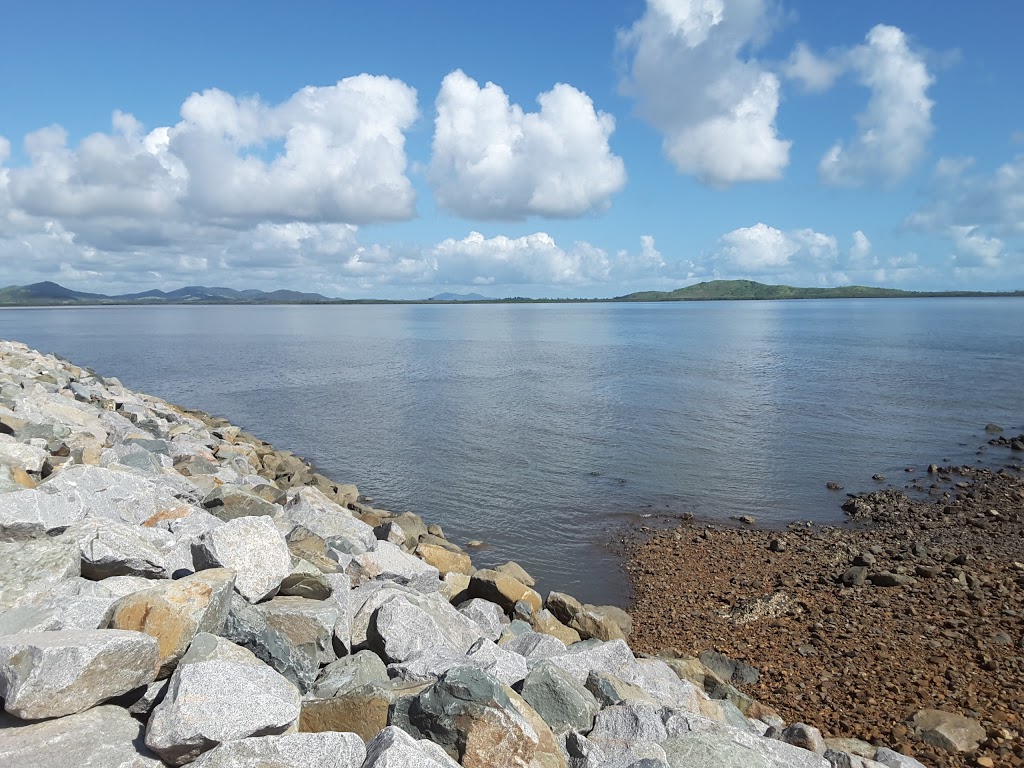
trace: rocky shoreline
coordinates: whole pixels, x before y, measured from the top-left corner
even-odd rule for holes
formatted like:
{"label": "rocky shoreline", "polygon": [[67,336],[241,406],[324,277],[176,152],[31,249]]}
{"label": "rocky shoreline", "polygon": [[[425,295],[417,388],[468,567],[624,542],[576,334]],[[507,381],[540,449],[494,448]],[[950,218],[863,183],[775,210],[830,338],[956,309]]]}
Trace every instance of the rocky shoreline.
{"label": "rocky shoreline", "polygon": [[[913,768],[921,763],[886,747],[822,739],[821,733],[740,691],[728,658],[635,654],[629,645],[632,618],[617,607],[584,605],[562,592],[541,597],[523,568],[474,569],[469,553],[417,516],[373,508],[352,485],[334,483],[300,460],[219,419],[126,389],[120,382],[13,342],[0,342],[0,699],[0,764],[32,768],[195,765],[201,768],[309,767],[536,768],[879,768]],[[797,698],[780,710],[798,721]]]}
{"label": "rocky shoreline", "polygon": [[[778,710],[784,718],[805,718],[831,737],[892,745],[931,766],[1024,766],[1024,475],[1024,436],[1003,435],[997,425],[989,425],[986,445],[978,447],[989,467],[931,465],[925,469],[907,468],[903,488],[891,487],[850,495],[842,505],[854,524],[843,528],[795,524],[784,532],[706,525],[692,521],[648,525],[627,542],[630,575],[635,591],[633,647],[639,651],[695,655],[709,662],[724,654],[743,672],[732,680],[742,692]],[[935,725],[945,721],[948,734],[936,734]]]}

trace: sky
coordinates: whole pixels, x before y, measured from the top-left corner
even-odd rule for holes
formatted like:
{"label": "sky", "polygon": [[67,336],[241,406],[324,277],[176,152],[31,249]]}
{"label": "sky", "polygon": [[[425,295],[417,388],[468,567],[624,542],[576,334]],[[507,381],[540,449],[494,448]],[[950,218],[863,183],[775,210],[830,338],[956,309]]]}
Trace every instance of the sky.
{"label": "sky", "polygon": [[600,297],[736,278],[803,286],[870,285],[919,290],[1024,290],[1024,50],[1018,43],[1024,5],[1014,0],[826,3],[815,0],[522,0],[516,3],[310,0],[290,5],[260,0],[159,4],[109,0],[101,4],[39,1],[5,6],[0,45],[0,286],[52,280],[78,290],[117,293],[196,285],[313,291],[336,297],[416,299],[447,291],[491,296]]}

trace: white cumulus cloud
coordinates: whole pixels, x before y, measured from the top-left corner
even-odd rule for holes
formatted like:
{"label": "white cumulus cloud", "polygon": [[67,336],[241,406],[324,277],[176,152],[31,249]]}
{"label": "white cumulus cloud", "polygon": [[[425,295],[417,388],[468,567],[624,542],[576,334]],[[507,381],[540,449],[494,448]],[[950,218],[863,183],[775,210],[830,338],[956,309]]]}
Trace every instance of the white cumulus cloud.
{"label": "white cumulus cloud", "polygon": [[609,208],[611,195],[624,187],[627,177],[622,159],[612,153],[608,141],[616,126],[613,116],[595,110],[591,97],[569,85],[559,84],[538,96],[539,112],[525,112],[520,105],[512,103],[502,88],[491,82],[482,87],[459,69],[444,77],[437,99],[433,156],[428,173],[441,206],[468,218],[516,220],[529,216],[572,217]]}
{"label": "white cumulus cloud", "polygon": [[835,57],[819,57],[804,42],[797,44],[787,61],[783,65],[782,70],[786,77],[801,83],[805,90],[814,93],[822,92],[829,89],[846,68],[845,63]]}
{"label": "white cumulus cloud", "polygon": [[724,186],[738,182],[778,180],[789,161],[790,142],[779,138],[775,122],[779,104],[779,77],[750,57],[748,51],[765,37],[772,24],[770,0],[649,0],[644,14],[629,31],[620,34],[620,49],[629,57],[629,71],[622,90],[636,99],[637,112],[662,133],[664,152],[680,173],[692,174],[711,185]]}
{"label": "white cumulus cloud", "polygon": [[762,223],[758,223],[750,227],[739,228],[727,233],[720,238],[721,247],[716,256],[719,265],[739,273],[782,273],[795,268],[827,268],[836,261],[838,251],[837,238],[807,228],[789,231],[783,231]]}
{"label": "white cumulus cloud", "polygon": [[[854,73],[860,82],[871,91],[866,110],[857,116],[858,134],[849,142],[838,141],[823,155],[818,170],[824,182],[837,185],[854,186],[877,180],[893,182],[901,180],[914,170],[924,155],[926,144],[933,131],[931,116],[933,102],[927,94],[934,81],[921,52],[913,49],[904,32],[896,27],[880,24],[869,30],[865,43],[846,51],[837,64]],[[813,82],[815,69],[806,55],[802,65],[793,74],[807,83],[809,72]],[[819,85],[827,83],[823,74],[817,81]],[[799,50],[791,62],[800,61]]]}
{"label": "white cumulus cloud", "polygon": [[975,266],[996,267],[1000,266],[1000,258],[1004,250],[1004,242],[998,238],[986,236],[976,226],[952,226],[949,231],[957,252],[954,258],[958,266]]}
{"label": "white cumulus cloud", "polygon": [[168,131],[169,147],[188,169],[187,205],[209,217],[248,222],[284,219],[357,223],[408,219],[415,214],[415,194],[406,172],[405,134],[418,117],[416,91],[399,80],[365,74],[344,79],[329,87],[306,86],[280,105],[268,105],[256,98],[241,99],[216,89],[193,94],[181,107],[182,121]]}
{"label": "white cumulus cloud", "polygon": [[863,231],[857,230],[852,234],[853,243],[849,251],[847,259],[847,266],[853,269],[862,269],[877,265],[877,258],[872,256],[872,244],[870,240]]}

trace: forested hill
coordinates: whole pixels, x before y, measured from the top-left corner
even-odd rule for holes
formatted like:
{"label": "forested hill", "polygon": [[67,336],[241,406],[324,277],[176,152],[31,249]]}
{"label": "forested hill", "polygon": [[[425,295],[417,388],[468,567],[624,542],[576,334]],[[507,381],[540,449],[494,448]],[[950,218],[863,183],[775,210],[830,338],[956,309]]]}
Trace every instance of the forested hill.
{"label": "forested hill", "polygon": [[616,297],[615,301],[636,301],[641,302],[662,301],[751,300],[854,298],[972,297],[977,296],[1024,296],[1024,291],[994,293],[973,291],[923,292],[861,286],[846,286],[830,288],[803,288],[784,285],[770,285],[748,280],[717,280],[700,283],[671,291],[644,291]]}

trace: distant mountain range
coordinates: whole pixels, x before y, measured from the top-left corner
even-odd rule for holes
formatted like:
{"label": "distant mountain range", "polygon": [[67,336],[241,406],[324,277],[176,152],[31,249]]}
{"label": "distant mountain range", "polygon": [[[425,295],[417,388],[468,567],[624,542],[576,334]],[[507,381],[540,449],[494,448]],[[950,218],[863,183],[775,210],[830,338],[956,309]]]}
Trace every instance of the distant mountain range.
{"label": "distant mountain range", "polygon": [[229,288],[198,286],[188,286],[169,292],[154,290],[131,294],[109,295],[73,291],[49,280],[25,286],[10,286],[0,290],[0,305],[63,305],[86,304],[135,304],[240,303],[252,304],[261,303],[321,303],[333,300],[318,293],[305,293],[288,290],[280,290],[269,292],[254,289],[238,290]]}
{"label": "distant mountain range", "polygon": [[424,300],[400,301],[369,299],[348,300],[289,290],[264,291],[198,286],[189,286],[168,292],[157,290],[128,294],[108,295],[75,291],[49,281],[0,289],[0,306],[38,306],[128,304],[272,304],[486,302],[502,303],[563,302],[635,302],[869,298],[975,297],[1013,296],[1024,297],[1024,290],[1005,292],[951,291],[943,292],[922,292],[860,286],[848,286],[832,288],[803,288],[784,285],[769,285],[747,280],[717,280],[693,285],[671,291],[647,291],[633,293],[611,299],[533,299],[521,297],[496,299],[478,294],[441,293]]}

